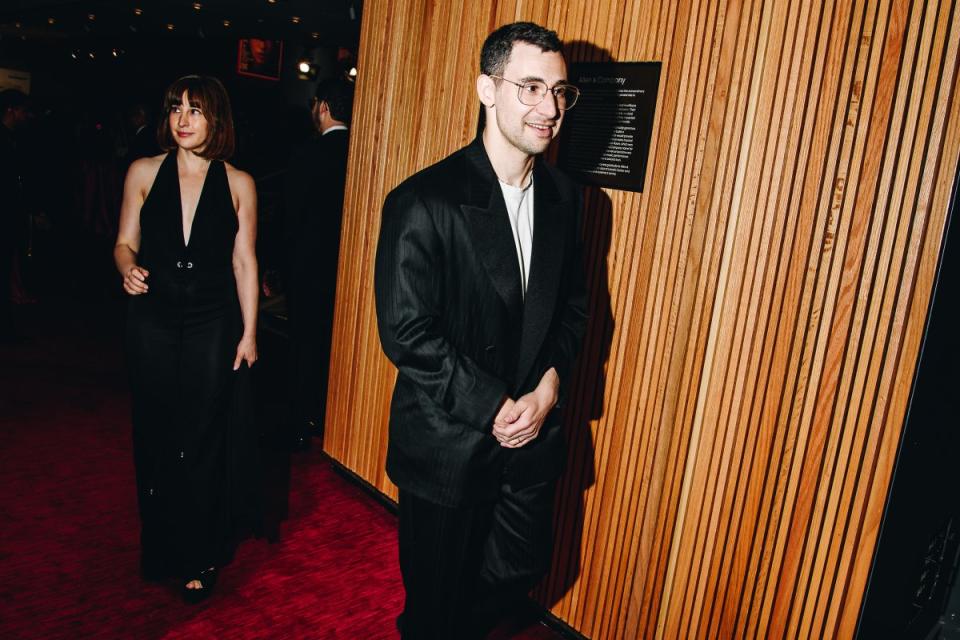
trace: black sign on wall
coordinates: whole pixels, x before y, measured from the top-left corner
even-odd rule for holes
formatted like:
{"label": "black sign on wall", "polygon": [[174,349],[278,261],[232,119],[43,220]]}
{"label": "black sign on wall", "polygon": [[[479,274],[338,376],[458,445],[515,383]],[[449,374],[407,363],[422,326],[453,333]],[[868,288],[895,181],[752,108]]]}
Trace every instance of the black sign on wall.
{"label": "black sign on wall", "polygon": [[609,63],[577,63],[570,66],[568,77],[581,91],[578,102],[565,116],[558,160],[560,166],[574,178],[589,184],[639,192],[643,189],[662,62],[613,62]]}

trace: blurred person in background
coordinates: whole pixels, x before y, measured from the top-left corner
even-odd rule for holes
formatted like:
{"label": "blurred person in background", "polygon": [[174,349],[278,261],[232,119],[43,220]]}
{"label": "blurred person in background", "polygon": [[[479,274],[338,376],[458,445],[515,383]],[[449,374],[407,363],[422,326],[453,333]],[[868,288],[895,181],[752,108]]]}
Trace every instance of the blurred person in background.
{"label": "blurred person in background", "polygon": [[342,216],[354,88],[349,81],[337,79],[319,81],[311,106],[312,119],[318,134],[295,151],[288,170],[284,189],[285,221],[285,243],[289,250],[287,300],[291,331],[291,428],[294,448],[301,449],[308,447],[312,435],[322,429],[325,407]]}
{"label": "blurred person in background", "polygon": [[11,341],[15,338],[12,315],[12,299],[18,287],[15,281],[15,267],[18,262],[18,253],[28,232],[29,221],[27,217],[23,192],[24,168],[24,154],[17,134],[31,117],[26,95],[17,89],[8,89],[0,92],[0,196],[2,203],[0,210],[0,341]]}

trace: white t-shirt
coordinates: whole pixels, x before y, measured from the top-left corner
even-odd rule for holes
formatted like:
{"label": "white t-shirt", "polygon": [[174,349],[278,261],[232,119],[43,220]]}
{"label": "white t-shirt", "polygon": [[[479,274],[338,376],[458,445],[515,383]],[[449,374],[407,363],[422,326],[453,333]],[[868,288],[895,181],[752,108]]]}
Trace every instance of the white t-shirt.
{"label": "white t-shirt", "polygon": [[510,222],[517,252],[521,276],[522,290],[524,297],[527,289],[528,278],[532,248],[532,242],[534,219],[534,196],[532,176],[525,188],[515,187],[498,180],[502,191]]}

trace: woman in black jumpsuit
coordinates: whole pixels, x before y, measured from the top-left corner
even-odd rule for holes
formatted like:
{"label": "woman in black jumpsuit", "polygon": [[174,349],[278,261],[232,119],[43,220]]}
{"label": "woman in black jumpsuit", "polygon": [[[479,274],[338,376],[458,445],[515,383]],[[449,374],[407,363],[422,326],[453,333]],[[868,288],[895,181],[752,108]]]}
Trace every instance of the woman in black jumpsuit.
{"label": "woman in black jumpsuit", "polygon": [[254,250],[256,219],[255,189],[251,177],[222,162],[233,150],[233,129],[227,94],[215,78],[188,76],[172,84],[165,96],[166,119],[160,125],[159,139],[168,153],[136,161],[128,171],[115,258],[130,299],[127,328],[127,348],[133,398],[133,441],[141,524],[141,569],[145,579],[182,578],[185,599],[196,602],[210,594],[218,569],[231,559],[237,540],[259,524],[259,503],[256,479],[256,442],[247,369],[256,359],[257,266]]}

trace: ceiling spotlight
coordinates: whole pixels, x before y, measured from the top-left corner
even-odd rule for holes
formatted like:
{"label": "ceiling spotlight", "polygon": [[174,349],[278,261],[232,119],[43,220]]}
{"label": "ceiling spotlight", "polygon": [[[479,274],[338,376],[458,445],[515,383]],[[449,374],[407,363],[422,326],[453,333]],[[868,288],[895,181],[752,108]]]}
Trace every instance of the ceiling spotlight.
{"label": "ceiling spotlight", "polygon": [[270,4],[275,4],[277,0],[268,0],[266,1]]}
{"label": "ceiling spotlight", "polygon": [[142,8],[134,8],[134,13],[136,16],[140,16],[144,13],[143,12]]}
{"label": "ceiling spotlight", "polygon": [[356,78],[358,72],[356,67],[350,67],[352,68],[348,71],[348,75],[352,78]]}
{"label": "ceiling spotlight", "polygon": [[88,53],[89,60],[90,59],[92,60],[95,59],[95,53],[91,51],[91,52]]}
{"label": "ceiling spotlight", "polygon": [[291,18],[291,22],[294,24],[299,24],[301,20],[299,16],[292,16]]}
{"label": "ceiling spotlight", "polygon": [[87,17],[88,21],[95,21],[96,19],[96,15],[92,13],[89,13]]}
{"label": "ceiling spotlight", "polygon": [[167,23],[166,25],[166,29],[169,31],[173,31],[175,29],[175,25],[172,23]]}
{"label": "ceiling spotlight", "polygon": [[308,60],[302,60],[298,62],[298,69],[301,73],[306,74],[310,73],[311,66]]}
{"label": "ceiling spotlight", "polygon": [[202,3],[198,2],[194,2],[192,6],[194,10],[198,11],[201,10],[202,6]]}
{"label": "ceiling spotlight", "polygon": [[227,28],[231,26],[231,21],[227,19],[224,19],[222,22],[223,26]]}
{"label": "ceiling spotlight", "polygon": [[111,52],[113,57],[116,58],[119,56],[119,53],[118,49],[114,48]]}
{"label": "ceiling spotlight", "polygon": [[22,23],[18,22],[15,22],[15,28],[17,29],[21,29],[22,27]]}
{"label": "ceiling spotlight", "polygon": [[73,51],[72,53],[71,51],[71,58],[75,60],[77,60],[79,56],[77,51]]}
{"label": "ceiling spotlight", "polygon": [[319,39],[320,35],[319,32],[312,32],[310,36],[314,39]]}
{"label": "ceiling spotlight", "polygon": [[55,24],[56,21],[55,18],[51,17],[49,17],[47,21],[49,25],[51,25]]}

